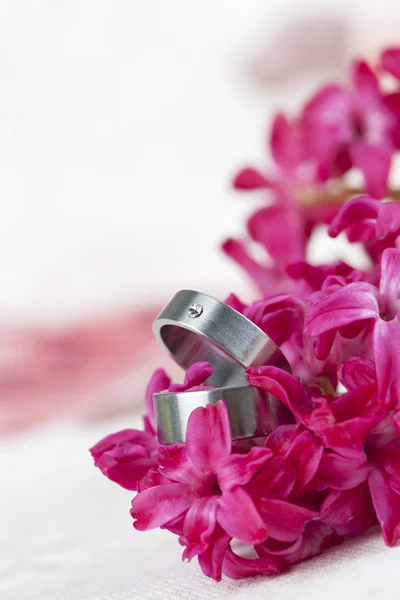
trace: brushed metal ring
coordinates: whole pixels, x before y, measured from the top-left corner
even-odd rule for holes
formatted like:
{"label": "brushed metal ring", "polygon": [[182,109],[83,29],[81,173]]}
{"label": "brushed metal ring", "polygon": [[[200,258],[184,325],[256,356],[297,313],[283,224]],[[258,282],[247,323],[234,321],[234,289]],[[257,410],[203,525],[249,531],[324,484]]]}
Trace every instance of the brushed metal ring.
{"label": "brushed metal ring", "polygon": [[187,424],[191,413],[198,407],[216,403],[220,400],[224,401],[227,407],[232,433],[233,440],[265,436],[278,426],[283,424],[294,423],[294,417],[289,409],[275,397],[252,386],[240,386],[172,393],[170,392],[155,393],[153,399],[157,424],[157,436],[160,443],[165,444],[184,443],[186,439]]}
{"label": "brushed metal ring", "polygon": [[273,341],[256,325],[240,313],[226,304],[208,295],[193,290],[182,290],[177,292],[157,317],[153,324],[153,333],[160,343],[165,347],[176,362],[186,370],[193,363],[203,361],[209,362],[213,368],[213,373],[205,384],[215,387],[246,385],[244,369],[252,366],[256,368],[265,364],[288,369],[287,360]]}

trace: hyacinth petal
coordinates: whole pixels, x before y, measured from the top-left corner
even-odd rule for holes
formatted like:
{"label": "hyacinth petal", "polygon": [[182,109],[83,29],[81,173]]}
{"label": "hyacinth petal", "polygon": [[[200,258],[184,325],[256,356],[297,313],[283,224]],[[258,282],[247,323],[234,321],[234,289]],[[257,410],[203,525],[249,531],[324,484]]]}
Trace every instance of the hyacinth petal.
{"label": "hyacinth petal", "polygon": [[352,357],[341,366],[339,373],[339,379],[343,386],[348,390],[354,390],[361,386],[374,383],[376,380],[376,374],[374,362],[370,359],[359,357]]}
{"label": "hyacinth petal", "polygon": [[184,520],[182,541],[186,546],[183,555],[183,559],[191,560],[195,556],[205,551],[210,541],[216,525],[217,500],[217,496],[206,496],[195,500],[187,512]]}
{"label": "hyacinth petal", "polygon": [[237,555],[230,547],[225,555],[223,565],[223,571],[225,575],[233,579],[240,579],[260,575],[269,576],[277,574],[280,572],[280,567],[279,560],[272,556],[266,556],[258,558],[247,558]]}
{"label": "hyacinth petal", "polygon": [[399,120],[400,114],[400,95],[399,91],[395,91],[384,95],[382,99],[385,107],[388,111],[388,116],[391,115],[392,117],[391,130],[388,139],[391,138],[392,142],[396,148],[400,148],[400,124]]}
{"label": "hyacinth petal", "polygon": [[275,429],[269,434],[265,443],[266,446],[271,449],[274,454],[278,456],[284,457],[290,448],[293,442],[296,438],[298,434],[298,425],[293,425],[284,425],[280,426]]}
{"label": "hyacinth petal", "polygon": [[102,472],[106,477],[125,488],[131,490],[136,490],[138,483],[147,473],[149,469],[157,465],[157,455],[158,443],[154,436],[148,432],[132,429],[127,429],[116,433],[108,435],[90,449],[95,464]]}
{"label": "hyacinth petal", "polygon": [[306,526],[303,534],[293,543],[284,545],[280,544],[277,550],[275,542],[273,548],[270,539],[263,544],[256,547],[257,553],[261,556],[268,556],[272,555],[278,557],[283,567],[288,566],[318,555],[321,551],[331,543],[335,535],[332,528],[318,521],[310,521]]}
{"label": "hyacinth petal", "polygon": [[132,491],[136,491],[139,483],[142,478],[145,477],[149,470],[157,465],[157,461],[156,458],[146,457],[136,458],[134,463],[121,463],[111,466],[102,467],[100,461],[96,464],[107,478],[124,488]]}
{"label": "hyacinth petal", "polygon": [[160,526],[160,529],[164,530],[164,529],[180,537],[183,535],[183,528],[185,513],[182,513],[182,514],[175,518],[169,521],[165,524]]}
{"label": "hyacinth petal", "polygon": [[280,293],[256,302],[255,302],[247,307],[244,312],[245,316],[260,326],[263,319],[268,313],[274,313],[278,310],[291,310],[297,315],[299,319],[304,315],[305,305],[304,301],[300,298],[297,297],[292,294],[284,293]]}
{"label": "hyacinth petal", "polygon": [[400,436],[400,410],[393,415],[393,424],[397,431]]}
{"label": "hyacinth petal", "polygon": [[304,329],[307,336],[316,336],[326,332],[361,320],[376,319],[379,317],[379,312],[377,300],[370,294],[376,294],[375,289],[367,284],[359,283],[351,283],[317,302],[311,306],[307,312],[305,320]]}
{"label": "hyacinth petal", "polygon": [[282,113],[278,113],[274,118],[271,129],[270,143],[271,153],[276,164],[284,171],[294,171],[297,167],[302,159],[303,149],[300,138],[295,124],[289,122],[286,116]]}
{"label": "hyacinth petal", "polygon": [[218,479],[219,485],[222,490],[228,490],[237,485],[245,485],[261,470],[268,460],[272,458],[273,454],[269,448],[255,446],[246,454],[233,454],[222,459],[218,466]]}
{"label": "hyacinth petal", "polygon": [[374,382],[350,391],[330,402],[325,399],[319,399],[319,406],[312,414],[309,421],[309,427],[318,434],[328,447],[334,449],[338,454],[351,458],[356,458],[363,454],[366,437],[379,422],[381,417],[377,414],[377,410],[368,409],[368,405],[376,398],[376,384]]}
{"label": "hyacinth petal", "polygon": [[316,473],[323,453],[323,444],[308,431],[304,431],[296,437],[287,453],[285,455],[285,459],[287,463],[295,468],[296,474],[296,481],[294,489],[294,494],[300,494]]}
{"label": "hyacinth petal", "polygon": [[357,322],[341,327],[339,330],[340,335],[344,338],[350,340],[355,338],[364,330],[364,326],[363,322]]}
{"label": "hyacinth petal", "polygon": [[309,101],[305,107],[303,114],[304,122],[313,122],[316,120],[320,119],[330,124],[333,124],[341,118],[344,109],[348,107],[349,96],[346,91],[342,86],[335,84],[329,84],[322,87]]}
{"label": "hyacinth petal", "polygon": [[307,523],[313,519],[318,517],[318,512],[275,498],[263,498],[258,506],[263,519],[268,529],[269,536],[279,541],[286,542],[291,542],[297,539],[302,533]]}
{"label": "hyacinth petal", "polygon": [[378,452],[378,463],[391,478],[390,484],[392,488],[399,493],[398,489],[400,484],[400,440],[397,438],[383,446]]}
{"label": "hyacinth petal", "polygon": [[381,58],[381,62],[382,68],[395,77],[395,78],[400,79],[400,48],[393,47],[385,50],[382,54]]}
{"label": "hyacinth petal", "polygon": [[249,383],[254,386],[262,389],[272,394],[286,405],[301,422],[303,416],[309,414],[312,410],[313,406],[311,401],[308,397],[305,388],[296,378],[284,371],[278,368],[270,366],[264,366],[257,369],[251,367],[246,370],[246,378]]}
{"label": "hyacinth petal", "polygon": [[296,479],[296,471],[294,467],[290,465],[282,458],[278,456],[271,460],[253,480],[247,485],[246,489],[257,506],[265,496],[273,498],[284,499],[290,495],[294,487]]}
{"label": "hyacinth petal", "polygon": [[348,226],[346,230],[346,234],[347,238],[350,243],[356,243],[373,244],[376,237],[376,223],[368,220],[356,222]]}
{"label": "hyacinth petal", "polygon": [[101,457],[106,452],[114,451],[117,456],[124,456],[129,455],[129,449],[132,444],[135,448],[139,445],[143,447],[148,441],[152,449],[157,447],[157,443],[154,437],[147,433],[141,430],[131,429],[125,429],[118,432],[107,435],[91,448],[90,451],[95,460]]}
{"label": "hyacinth petal", "polygon": [[370,469],[365,454],[357,457],[345,457],[332,453],[324,453],[321,459],[318,471],[310,483],[307,489],[318,490],[324,490],[328,488],[339,490],[344,490],[353,488],[365,481],[368,476]]}
{"label": "hyacinth petal", "polygon": [[325,159],[330,158],[333,151],[350,139],[351,131],[348,115],[351,109],[350,97],[347,91],[342,87],[338,85],[326,85],[315,94],[305,107],[302,116],[302,126],[305,136],[305,143],[309,152],[314,156]]}
{"label": "hyacinth petal", "polygon": [[335,237],[342,231],[348,227],[365,219],[373,219],[377,217],[380,205],[380,201],[369,196],[360,196],[345,203],[331,222],[328,232],[331,237]]}
{"label": "hyacinth petal", "polygon": [[389,410],[400,409],[400,321],[396,319],[392,321],[380,321],[376,323],[373,336],[374,344],[375,362],[377,375],[378,395],[378,402]]}
{"label": "hyacinth petal", "polygon": [[167,477],[160,473],[158,469],[154,468],[151,468],[142,479],[138,482],[137,489],[139,493],[149,488],[157,486],[164,485],[171,483],[171,482]]}
{"label": "hyacinth petal", "polygon": [[382,240],[390,236],[395,237],[400,235],[400,206],[399,202],[381,202],[379,209],[376,225],[376,235],[377,239]]}
{"label": "hyacinth petal", "polygon": [[292,338],[294,332],[299,328],[299,321],[294,311],[287,309],[276,309],[273,313],[264,315],[261,320],[260,327],[275,343],[276,345],[280,346]]}
{"label": "hyacinth petal", "polygon": [[271,206],[264,207],[252,214],[248,221],[247,226],[249,234],[253,240],[264,246],[270,256],[276,264],[284,266],[290,262],[295,262],[304,259],[305,246],[304,229],[301,212],[294,206],[286,206],[282,203]]}
{"label": "hyacinth petal", "polygon": [[301,560],[305,560],[320,554],[325,548],[330,546],[337,537],[334,531],[329,527],[317,520],[318,521],[312,521],[308,523],[302,536],[303,541],[302,548],[296,553],[289,557],[285,557],[285,561],[289,564],[293,564]]}
{"label": "hyacinth petal", "polygon": [[351,79],[354,87],[363,100],[371,100],[374,102],[376,98],[380,98],[380,91],[377,77],[368,64],[364,61],[354,61],[351,68]]}
{"label": "hyacinth petal", "polygon": [[279,542],[273,538],[269,538],[262,544],[255,546],[255,550],[260,557],[272,556],[279,557],[285,557],[289,556],[293,553],[295,553],[302,547],[303,543],[303,535],[301,535],[293,542]]}
{"label": "hyacinth petal", "polygon": [[144,531],[159,527],[178,517],[188,509],[194,500],[193,494],[186,485],[179,483],[172,483],[149,488],[141,492],[132,500],[130,515],[135,519],[134,526],[137,530]]}
{"label": "hyacinth petal", "polygon": [[376,524],[376,517],[372,503],[367,482],[364,482],[356,487],[346,491],[333,490],[329,491],[321,506],[320,513],[320,517],[323,522],[335,529],[338,534],[344,537],[353,537],[361,534],[365,532],[372,526]]}
{"label": "hyacinth petal", "polygon": [[376,198],[381,198],[385,196],[387,189],[388,178],[391,164],[391,152],[382,146],[373,145],[362,142],[354,142],[351,149],[351,153],[354,165],[360,169],[364,177],[366,191],[372,196]]}
{"label": "hyacinth petal", "polygon": [[400,495],[393,491],[390,486],[389,476],[378,469],[373,469],[369,476],[368,481],[372,499],[378,520],[381,526],[383,536],[385,543],[389,546],[393,546],[400,540]]}
{"label": "hyacinth petal", "polygon": [[210,539],[207,547],[205,551],[198,555],[198,561],[203,573],[207,576],[218,582],[221,581],[223,560],[225,555],[229,548],[231,537],[226,534],[221,527],[217,524]]}
{"label": "hyacinth petal", "polygon": [[332,329],[322,333],[316,338],[313,343],[313,347],[315,355],[318,360],[323,361],[327,359],[332,349],[336,336],[336,329]]}
{"label": "hyacinth petal", "polygon": [[207,362],[198,362],[191,365],[187,370],[185,375],[184,384],[172,384],[169,389],[170,392],[181,392],[189,390],[195,387],[201,386],[211,375],[213,371],[211,365]]}
{"label": "hyacinth petal", "polygon": [[265,189],[273,186],[273,183],[256,169],[249,167],[247,167],[238,172],[234,178],[233,182],[233,186],[235,189],[244,191],[249,190]]}
{"label": "hyacinth petal", "polygon": [[304,261],[298,261],[287,265],[286,272],[291,279],[305,281],[313,291],[320,290],[320,289],[327,274],[325,270],[319,267],[310,264]]}
{"label": "hyacinth petal", "polygon": [[304,302],[290,294],[278,294],[270,298],[252,304],[245,309],[244,315],[269,335],[278,346],[291,338],[296,331],[301,337],[301,323],[303,318],[305,307]]}
{"label": "hyacinth petal", "polygon": [[225,299],[224,303],[228,306],[234,309],[238,312],[242,314],[243,314],[245,310],[248,306],[242,302],[236,295],[232,293]]}
{"label": "hyacinth petal", "polygon": [[377,411],[375,406],[376,388],[376,380],[374,379],[329,401],[325,399],[336,424],[345,424],[353,419],[362,419],[376,416]]}
{"label": "hyacinth petal", "polygon": [[223,493],[218,502],[217,519],[219,523],[228,535],[244,543],[248,543],[255,544],[260,543],[266,539],[268,535],[268,531],[258,511],[249,495],[243,488],[237,486]]}
{"label": "hyacinth petal", "polygon": [[231,432],[227,409],[225,402],[219,401],[215,404],[196,408],[191,414],[188,421],[186,441],[189,457],[195,466],[205,472],[216,473],[218,468],[218,464],[221,459],[229,455],[231,451]]}
{"label": "hyacinth petal", "polygon": [[166,477],[172,481],[186,484],[190,486],[202,486],[208,479],[208,475],[194,465],[189,456],[187,446],[183,444],[176,444],[169,446],[160,446],[158,460],[160,472]]}
{"label": "hyacinth petal", "polygon": [[389,248],[383,251],[381,262],[381,278],[380,283],[381,305],[381,310],[384,314],[386,318],[393,318],[400,309],[400,249]]}

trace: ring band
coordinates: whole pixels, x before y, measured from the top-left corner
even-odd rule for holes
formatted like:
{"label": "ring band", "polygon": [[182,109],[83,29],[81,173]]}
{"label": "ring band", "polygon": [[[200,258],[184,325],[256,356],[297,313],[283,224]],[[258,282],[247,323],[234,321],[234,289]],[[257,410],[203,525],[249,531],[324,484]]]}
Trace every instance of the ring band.
{"label": "ring band", "polygon": [[153,323],[153,332],[157,339],[169,352],[175,361],[186,370],[193,363],[202,361],[209,362],[213,368],[213,373],[205,383],[213,387],[242,386],[246,384],[244,369],[252,366],[256,368],[265,364],[288,369],[287,360],[273,341],[256,325],[240,313],[219,300],[205,294],[189,290],[181,290],[172,298]]}
{"label": "ring band", "polygon": [[157,436],[160,443],[165,444],[184,443],[186,439],[186,433],[189,417],[194,409],[223,400],[227,407],[233,440],[265,436],[281,424],[294,423],[294,417],[288,408],[275,397],[252,386],[244,386],[190,391],[174,393],[169,392],[155,393],[153,397],[157,426]]}

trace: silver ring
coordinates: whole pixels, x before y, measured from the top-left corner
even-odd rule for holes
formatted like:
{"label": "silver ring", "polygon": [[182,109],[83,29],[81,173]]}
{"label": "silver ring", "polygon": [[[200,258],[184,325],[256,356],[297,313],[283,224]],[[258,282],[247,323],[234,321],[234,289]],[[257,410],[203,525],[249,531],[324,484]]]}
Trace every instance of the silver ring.
{"label": "silver ring", "polygon": [[157,339],[169,352],[175,361],[186,370],[193,363],[203,361],[209,362],[214,369],[206,384],[215,387],[246,385],[244,369],[252,366],[256,368],[265,364],[288,369],[287,360],[273,341],[256,325],[234,309],[210,296],[199,292],[188,290],[181,290],[172,298],[153,323],[153,332]]}
{"label": "silver ring", "polygon": [[186,439],[186,433],[189,415],[198,407],[216,403],[220,400],[224,401],[227,407],[232,433],[232,440],[265,436],[278,426],[283,424],[294,423],[294,418],[290,410],[281,402],[273,396],[252,386],[244,386],[191,391],[174,393],[166,392],[153,394],[153,398],[157,423],[157,436],[160,443],[165,444],[184,443]]}

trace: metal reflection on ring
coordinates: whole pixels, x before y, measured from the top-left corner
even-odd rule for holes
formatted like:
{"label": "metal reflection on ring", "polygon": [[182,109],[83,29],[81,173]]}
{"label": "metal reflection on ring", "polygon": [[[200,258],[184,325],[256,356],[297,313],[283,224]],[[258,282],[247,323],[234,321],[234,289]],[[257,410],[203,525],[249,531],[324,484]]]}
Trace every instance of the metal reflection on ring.
{"label": "metal reflection on ring", "polygon": [[227,407],[232,433],[232,439],[243,439],[264,436],[280,425],[294,422],[293,416],[289,409],[273,396],[249,385],[243,386],[219,388],[173,393],[169,392],[157,393],[153,396],[157,425],[157,434],[160,444],[184,443],[186,439],[187,424],[191,413],[198,407],[214,404],[220,400],[224,401]]}

